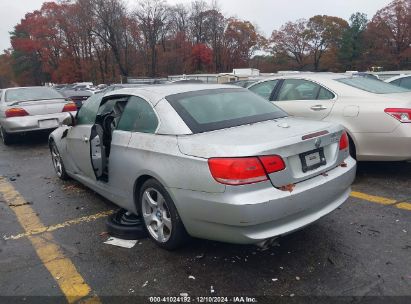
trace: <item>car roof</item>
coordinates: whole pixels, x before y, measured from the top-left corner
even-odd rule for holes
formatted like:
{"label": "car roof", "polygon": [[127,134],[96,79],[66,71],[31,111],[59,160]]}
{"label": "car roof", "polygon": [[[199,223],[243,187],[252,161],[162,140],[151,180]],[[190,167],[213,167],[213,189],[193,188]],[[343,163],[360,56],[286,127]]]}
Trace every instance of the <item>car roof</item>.
{"label": "car roof", "polygon": [[384,81],[387,82],[391,82],[395,80],[404,78],[409,77],[411,77],[411,74],[402,74],[400,75],[394,76],[389,78]]}
{"label": "car roof", "polygon": [[9,90],[24,89],[29,89],[44,88],[48,88],[53,89],[52,87],[42,86],[30,86],[26,87],[13,87],[2,89],[5,90]]}
{"label": "car roof", "polygon": [[215,89],[225,89],[223,88],[231,89],[246,90],[242,88],[230,85],[214,84],[196,84],[189,83],[185,84],[176,84],[155,85],[145,86],[133,88],[126,88],[119,90],[107,93],[105,96],[119,95],[124,94],[136,95],[144,97],[146,100],[151,102],[154,106],[162,99],[170,95],[204,90]]}

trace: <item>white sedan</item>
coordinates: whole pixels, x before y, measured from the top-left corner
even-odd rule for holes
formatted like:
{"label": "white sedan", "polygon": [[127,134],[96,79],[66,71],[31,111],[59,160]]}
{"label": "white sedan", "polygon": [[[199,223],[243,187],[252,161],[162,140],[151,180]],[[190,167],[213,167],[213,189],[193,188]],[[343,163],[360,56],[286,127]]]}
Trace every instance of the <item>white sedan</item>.
{"label": "white sedan", "polygon": [[287,112],[292,115],[327,121],[337,122],[344,125],[349,135],[351,154],[361,161],[400,161],[411,160],[411,91],[404,88],[399,87],[377,80],[360,77],[347,77],[346,75],[330,73],[303,73],[301,74],[269,78],[253,84],[248,89],[272,102]]}

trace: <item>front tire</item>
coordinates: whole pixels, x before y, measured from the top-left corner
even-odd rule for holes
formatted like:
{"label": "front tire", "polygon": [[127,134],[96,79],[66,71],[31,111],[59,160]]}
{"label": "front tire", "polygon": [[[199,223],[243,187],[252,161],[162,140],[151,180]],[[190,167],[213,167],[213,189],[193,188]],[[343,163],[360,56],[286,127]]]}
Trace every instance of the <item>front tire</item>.
{"label": "front tire", "polygon": [[166,190],[157,180],[150,179],[144,183],[140,191],[139,200],[139,209],[149,236],[156,245],[167,250],[174,250],[186,243],[189,238],[174,203]]}
{"label": "front tire", "polygon": [[0,131],[3,143],[5,144],[3,145],[10,145],[12,142],[12,138],[11,134],[7,133],[2,126],[1,128],[0,126]]}
{"label": "front tire", "polygon": [[50,144],[50,149],[52,160],[53,166],[57,175],[60,179],[65,180],[69,179],[69,176],[68,176],[66,171],[57,146],[53,140]]}

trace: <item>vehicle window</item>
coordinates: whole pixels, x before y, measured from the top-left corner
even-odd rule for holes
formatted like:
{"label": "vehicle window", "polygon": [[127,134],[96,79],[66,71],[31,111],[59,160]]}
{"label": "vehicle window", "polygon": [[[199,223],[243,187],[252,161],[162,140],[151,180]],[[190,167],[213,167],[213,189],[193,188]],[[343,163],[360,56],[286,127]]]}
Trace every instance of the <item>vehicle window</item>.
{"label": "vehicle window", "polygon": [[193,133],[198,133],[227,128],[285,117],[288,115],[285,112],[263,98],[245,89],[237,88],[231,89],[220,89],[204,90],[172,95],[166,97],[166,99],[176,111]]}
{"label": "vehicle window", "polygon": [[135,96],[130,97],[122,115],[119,122],[117,129],[119,130],[135,132],[150,133],[154,133],[157,128],[158,124],[158,120],[156,115],[151,105],[143,99]]}
{"label": "vehicle window", "polygon": [[60,93],[55,90],[51,88],[43,87],[32,87],[30,88],[26,88],[10,89],[6,91],[5,98],[6,102],[14,102],[35,101],[43,100],[60,99],[65,99]]}
{"label": "vehicle window", "polygon": [[401,86],[401,78],[399,79],[397,79],[388,83],[393,84],[397,86]]}
{"label": "vehicle window", "polygon": [[96,119],[96,115],[103,97],[104,95],[100,93],[98,93],[88,98],[80,109],[77,115],[77,125],[94,124]]}
{"label": "vehicle window", "polygon": [[411,77],[404,77],[406,78],[402,78],[400,85],[401,87],[411,90]]}
{"label": "vehicle window", "polygon": [[326,89],[322,87],[321,86],[318,96],[318,98],[316,99],[321,100],[329,100],[334,98],[336,96],[333,93]]}
{"label": "vehicle window", "polygon": [[392,84],[387,83],[377,80],[355,77],[357,78],[346,78],[336,79],[340,82],[352,87],[365,91],[377,94],[382,94],[399,93],[410,92],[410,90],[405,88],[399,87]]}
{"label": "vehicle window", "polygon": [[249,88],[249,90],[264,98],[268,100],[270,100],[271,95],[279,80],[270,80],[272,81],[268,81],[260,83],[259,83]]}
{"label": "vehicle window", "polygon": [[305,100],[330,99],[334,98],[334,95],[326,89],[315,83],[310,81],[299,79],[286,79],[283,83],[279,92],[277,99],[278,101],[297,100]]}

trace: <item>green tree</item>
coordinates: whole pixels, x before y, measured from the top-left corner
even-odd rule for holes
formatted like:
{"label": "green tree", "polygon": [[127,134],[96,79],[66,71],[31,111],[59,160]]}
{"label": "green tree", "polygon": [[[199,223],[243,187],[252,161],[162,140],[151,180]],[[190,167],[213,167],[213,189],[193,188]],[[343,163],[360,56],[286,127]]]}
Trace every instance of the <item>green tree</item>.
{"label": "green tree", "polygon": [[364,37],[368,22],[367,15],[359,12],[351,15],[350,19],[350,23],[349,27],[345,30],[342,37],[341,46],[339,50],[338,57],[345,70],[354,70],[363,68],[360,61],[366,49],[366,45],[364,41]]}

